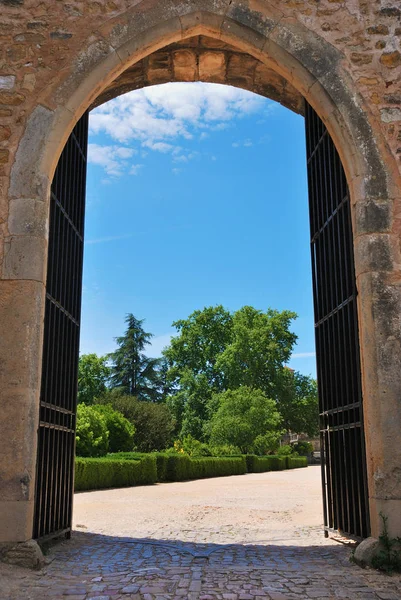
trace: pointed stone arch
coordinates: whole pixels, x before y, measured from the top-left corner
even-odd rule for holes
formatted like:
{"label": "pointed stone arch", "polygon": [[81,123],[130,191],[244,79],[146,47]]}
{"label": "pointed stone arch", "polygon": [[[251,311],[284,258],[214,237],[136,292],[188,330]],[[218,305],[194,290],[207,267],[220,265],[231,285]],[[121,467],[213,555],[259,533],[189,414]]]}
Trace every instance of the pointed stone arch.
{"label": "pointed stone arch", "polygon": [[[345,169],[351,196],[356,272],[359,294],[360,329],[371,519],[373,535],[378,535],[380,509],[389,515],[391,532],[400,534],[401,483],[399,473],[401,450],[391,445],[401,427],[399,368],[401,363],[401,336],[398,317],[401,311],[399,230],[398,217],[401,203],[399,196],[400,172],[370,102],[363,96],[347,50],[326,40],[313,20],[293,9],[286,2],[281,11],[270,2],[255,0],[244,2],[224,0],[187,0],[183,2],[144,0],[127,9],[115,9],[104,19],[86,16],[83,22],[71,21],[76,40],[63,69],[49,72],[35,98],[27,102],[24,126],[13,143],[16,150],[10,173],[7,196],[8,216],[4,234],[3,287],[0,322],[8,327],[2,341],[4,355],[1,400],[7,408],[4,417],[6,435],[1,442],[11,441],[3,453],[2,477],[4,494],[0,504],[8,522],[4,531],[0,528],[0,541],[21,541],[31,536],[37,422],[47,244],[48,199],[51,180],[63,146],[78,119],[114,81],[135,64],[165,47],[198,36],[205,36],[231,46],[256,60],[286,81],[304,97],[322,119],[335,143]],[[17,413],[29,415],[13,437],[10,432]],[[12,466],[6,464],[8,455],[17,457]]]}

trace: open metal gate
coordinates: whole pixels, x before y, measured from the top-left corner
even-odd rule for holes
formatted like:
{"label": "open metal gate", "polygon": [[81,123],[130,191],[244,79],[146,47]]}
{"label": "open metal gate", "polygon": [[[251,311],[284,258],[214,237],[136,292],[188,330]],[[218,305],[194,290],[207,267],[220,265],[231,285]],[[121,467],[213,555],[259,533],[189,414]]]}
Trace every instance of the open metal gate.
{"label": "open metal gate", "polygon": [[[322,464],[325,527],[361,537],[369,536],[369,525],[363,424],[355,276],[349,195],[345,175],[336,149],[324,125],[312,108],[306,104],[306,127],[313,284],[322,449],[325,460]],[[75,431],[81,297],[88,119],[86,113],[75,127],[61,155],[52,184],[50,215],[48,269],[46,299],[35,505],[34,538],[41,538],[71,532],[74,465]]]}
{"label": "open metal gate", "polygon": [[69,533],[71,529],[74,468],[76,407],[82,280],[83,243],[86,179],[86,163],[88,128],[88,112],[76,125],[62,153],[52,182],[49,229],[48,263],[44,331],[42,376],[41,387],[34,525],[34,539]]}
{"label": "open metal gate", "polygon": [[358,537],[367,537],[370,529],[368,507],[366,465],[364,436],[357,309],[352,230],[349,193],[345,175],[338,153],[323,123],[313,109],[306,102],[306,133],[313,286],[321,442],[322,446],[322,475],[325,530],[336,530]]}

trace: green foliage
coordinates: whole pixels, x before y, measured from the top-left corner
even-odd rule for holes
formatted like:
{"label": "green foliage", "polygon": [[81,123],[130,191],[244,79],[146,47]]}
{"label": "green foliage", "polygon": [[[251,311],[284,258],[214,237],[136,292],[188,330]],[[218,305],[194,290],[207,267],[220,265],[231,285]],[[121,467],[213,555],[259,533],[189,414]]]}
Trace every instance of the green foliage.
{"label": "green foliage", "polygon": [[309,442],[305,441],[299,441],[298,443],[294,444],[294,451],[300,455],[301,456],[307,456],[313,453],[314,449],[313,444]]}
{"label": "green foliage", "polygon": [[381,544],[381,548],[377,554],[372,558],[372,567],[391,574],[393,571],[401,571],[401,537],[393,538],[389,537],[387,522],[389,518],[380,511],[380,516],[382,520],[382,532],[379,538]]}
{"label": "green foliage", "polygon": [[156,458],[147,455],[140,460],[113,460],[109,458],[76,458],[75,465],[75,490],[80,491],[96,489],[105,489],[115,487],[125,487],[139,485],[145,485],[157,482]]}
{"label": "green foliage", "polygon": [[228,476],[246,474],[246,462],[244,456],[231,457],[213,457],[193,458],[190,462],[190,478],[193,479]]}
{"label": "green foliage", "polygon": [[264,434],[257,435],[253,442],[251,450],[258,455],[265,455],[274,452],[276,452],[279,447],[279,433],[276,431],[272,431]]}
{"label": "green foliage", "polygon": [[200,442],[194,438],[190,435],[188,435],[183,438],[181,445],[185,453],[192,457],[211,456],[211,451],[207,444]]}
{"label": "green foliage", "polygon": [[226,444],[224,445],[214,446],[208,445],[211,455],[212,456],[220,457],[227,456],[237,456],[241,454],[240,450],[237,446]]}
{"label": "green foliage", "polygon": [[279,447],[277,451],[277,455],[282,456],[288,456],[294,454],[294,448],[290,445],[283,445]]}
{"label": "green foliage", "polygon": [[240,448],[241,452],[245,453],[249,452],[258,436],[263,436],[269,433],[275,446],[281,434],[280,428],[281,417],[277,411],[275,402],[267,397],[262,391],[249,388],[244,386],[236,390],[229,390],[214,397],[213,402],[218,404],[218,408],[209,422],[210,444],[216,446],[224,444],[234,445]]}
{"label": "green foliage", "polygon": [[256,473],[272,471],[278,471],[286,469],[287,467],[286,457],[272,456],[274,455],[261,457],[254,455],[247,455],[246,458],[247,468],[248,472],[254,472]]}
{"label": "green foliage", "polygon": [[305,456],[286,456],[286,468],[289,469],[293,469],[307,467],[308,463],[307,462],[307,457]]}
{"label": "green foliage", "polygon": [[92,408],[104,417],[106,421],[106,426],[109,433],[109,444],[108,448],[109,452],[131,451],[133,449],[135,428],[133,424],[128,421],[121,413],[113,409],[114,408],[110,405],[96,405]]}
{"label": "green foliage", "polygon": [[96,401],[101,404],[111,404],[115,410],[121,412],[128,421],[135,425],[135,446],[138,451],[143,452],[150,452],[164,449],[171,443],[175,422],[167,406],[162,403],[156,403],[144,401],[139,401],[134,397],[120,394],[115,391],[104,395]]}
{"label": "green foliage", "polygon": [[209,387],[215,390],[222,390],[225,386],[219,370],[215,368],[217,359],[231,341],[232,337],[232,314],[220,305],[213,307],[206,307],[202,310],[195,310],[187,319],[177,321],[172,324],[179,334],[172,339],[170,345],[163,353],[170,366],[169,375],[172,382],[177,386],[181,387],[183,377],[191,374],[195,377],[201,374],[205,376]]}
{"label": "green foliage", "polygon": [[270,398],[276,398],[278,391],[284,364],[288,361],[297,338],[295,334],[289,331],[289,327],[296,314],[290,311],[284,311],[280,312],[269,308],[265,313],[249,306],[245,306],[233,314],[232,323],[232,341],[219,356],[216,362],[216,369],[220,371],[226,384],[226,389],[238,389],[241,385],[261,390]]}
{"label": "green foliage", "polygon": [[181,481],[195,479],[233,475],[237,475],[246,473],[246,463],[244,457],[203,457],[191,458],[186,455],[174,454],[176,455],[168,455],[167,459],[166,476],[166,481]]}
{"label": "green foliage", "polygon": [[[288,468],[295,468],[307,466],[306,457],[285,457],[271,456],[259,457],[255,455],[216,457],[190,457],[185,454],[175,452],[153,453],[122,452],[108,455],[100,459],[82,458],[76,458],[76,469],[75,490],[83,490],[151,484],[157,481],[162,482],[185,481],[185,480],[236,475],[252,472],[276,471]],[[286,465],[290,460],[290,466]]]}
{"label": "green foliage", "polygon": [[79,359],[78,376],[78,403],[83,403],[89,405],[93,404],[95,398],[106,391],[106,385],[110,375],[110,369],[107,364],[107,357],[100,357],[93,353],[81,355]]}
{"label": "green foliage", "polygon": [[181,381],[180,388],[177,394],[181,399],[182,410],[181,427],[179,436],[182,438],[190,435],[199,440],[204,440],[204,424],[208,417],[208,411],[207,407],[212,393],[212,389],[205,374],[194,375],[188,371],[184,371]]}
{"label": "green foliage", "polygon": [[109,446],[109,433],[107,429],[107,422],[105,417],[97,411],[94,407],[83,404],[79,404],[77,408],[76,431],[76,455],[86,457],[98,457],[106,454]]}
{"label": "green foliage", "polygon": [[[220,406],[212,401],[216,394],[245,387],[262,390],[268,398],[276,400],[281,389],[285,363],[290,357],[296,337],[289,329],[291,322],[295,317],[295,313],[288,311],[280,312],[269,308],[265,313],[247,305],[232,314],[220,305],[195,311],[186,319],[174,322],[178,334],[164,352],[169,368],[167,375],[173,389],[166,402],[176,418],[176,435],[181,439],[189,435],[202,442],[207,442],[211,432],[208,422]],[[237,431],[235,438],[248,448],[249,426],[234,417],[231,423],[225,422],[225,429],[232,427]],[[256,451],[273,451],[277,441],[271,438],[258,439]],[[260,431],[259,435],[265,435],[267,431]]]}
{"label": "green foliage", "polygon": [[280,390],[277,396],[277,406],[279,411],[283,418],[283,424],[286,430],[296,433],[304,433],[311,437],[317,436],[319,432],[318,407],[318,401],[317,382],[312,378],[290,370],[291,369],[284,369],[280,386]]}
{"label": "green foliage", "polygon": [[158,360],[146,357],[144,353],[145,346],[149,344],[153,334],[145,332],[143,328],[144,320],[138,320],[131,314],[127,314],[125,321],[128,325],[124,336],[115,338],[119,348],[108,356],[112,362],[111,373],[111,380],[113,387],[120,389],[123,393],[137,397],[139,400],[152,401],[158,400],[160,395],[159,386]]}

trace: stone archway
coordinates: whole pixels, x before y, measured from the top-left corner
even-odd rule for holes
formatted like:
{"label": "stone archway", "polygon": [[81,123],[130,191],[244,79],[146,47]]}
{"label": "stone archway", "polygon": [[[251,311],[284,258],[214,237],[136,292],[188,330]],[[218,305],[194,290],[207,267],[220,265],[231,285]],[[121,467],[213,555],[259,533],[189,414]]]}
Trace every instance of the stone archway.
{"label": "stone archway", "polygon": [[[399,368],[401,362],[399,240],[399,174],[395,159],[395,141],[390,147],[384,134],[395,130],[398,112],[396,95],[378,112],[376,102],[363,96],[367,85],[375,86],[379,106],[385,103],[383,77],[377,66],[361,68],[372,63],[368,54],[353,52],[348,40],[337,37],[339,13],[328,8],[322,15],[316,6],[294,8],[287,2],[280,11],[265,1],[204,0],[181,3],[171,0],[161,3],[149,0],[127,8],[118,2],[92,2],[90,11],[71,6],[66,23],[56,10],[52,16],[24,11],[14,20],[15,3],[6,2],[6,16],[14,25],[10,59],[23,67],[27,47],[35,58],[32,70],[17,80],[13,74],[5,77],[3,85],[21,90],[3,93],[3,102],[20,107],[14,121],[15,130],[7,136],[12,153],[2,152],[6,185],[3,235],[4,247],[0,317],[5,333],[2,340],[2,462],[1,469],[3,522],[0,529],[0,541],[24,541],[32,536],[36,448],[43,326],[49,187],[60,152],[76,120],[132,65],[167,46],[195,36],[216,39],[257,60],[273,72],[306,99],[324,121],[340,154],[350,186],[358,299],[370,508],[373,535],[378,535],[380,509],[389,516],[390,533],[400,534],[401,480],[400,476],[401,450],[391,444],[399,433],[401,422]],[[377,15],[395,28],[398,11],[372,9],[351,14],[344,8],[341,14],[352,31],[357,31],[361,19],[369,36],[379,35],[372,22]],[[398,51],[376,46],[383,70],[397,68]],[[64,56],[52,50],[51,40],[64,50]],[[31,97],[22,91],[32,88],[38,94]],[[13,118],[13,109],[4,108],[6,116]],[[380,32],[390,32],[389,25],[383,25]],[[243,78],[249,70],[242,66]],[[74,35],[74,45],[67,44]]]}

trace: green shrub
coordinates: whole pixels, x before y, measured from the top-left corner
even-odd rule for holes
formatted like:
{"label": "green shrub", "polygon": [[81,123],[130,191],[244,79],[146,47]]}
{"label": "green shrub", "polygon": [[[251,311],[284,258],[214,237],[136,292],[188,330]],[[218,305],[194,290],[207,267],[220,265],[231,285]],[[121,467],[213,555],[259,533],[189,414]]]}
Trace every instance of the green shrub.
{"label": "green shrub", "polygon": [[225,456],[241,456],[241,452],[239,448],[236,446],[228,444],[223,444],[225,445],[213,446],[209,446],[211,453],[212,456],[220,457]]}
{"label": "green shrub", "polygon": [[307,467],[307,457],[305,456],[288,456],[286,457],[287,469],[293,469],[298,468]]}
{"label": "green shrub", "polygon": [[126,419],[121,412],[114,410],[110,404],[108,405],[96,405],[92,408],[100,414],[104,416],[109,434],[109,452],[131,451],[134,445],[134,441],[135,426]]}
{"label": "green shrub", "polygon": [[151,484],[157,481],[156,459],[151,456],[147,456],[139,460],[113,460],[109,457],[105,458],[76,458],[75,465],[75,490],[78,491],[124,487]]}
{"label": "green shrub", "polygon": [[157,478],[158,482],[165,482],[167,477],[168,455],[167,455],[163,453],[154,453],[154,456],[156,460],[157,474]]}
{"label": "green shrub", "polygon": [[165,480],[170,482],[177,481],[182,481],[187,480],[191,478],[190,467],[190,463],[191,459],[187,455],[181,454],[171,454],[167,455],[167,459]]}
{"label": "green shrub", "polygon": [[190,479],[196,479],[228,476],[245,474],[247,470],[245,456],[239,457],[210,457],[194,458],[190,460]]}
{"label": "green shrub", "polygon": [[246,455],[245,455],[247,471],[249,473],[251,473],[255,472],[254,467],[254,466],[256,463],[257,456],[252,454],[248,454]]}
{"label": "green shrub", "polygon": [[286,463],[286,457],[274,456],[275,455],[259,457],[255,455],[246,455],[246,460],[247,468],[248,472],[258,473],[272,471],[278,471],[283,470],[287,468]]}
{"label": "green shrub", "polygon": [[294,451],[293,447],[290,445],[283,445],[278,448],[277,453],[278,456],[286,456],[293,455],[293,454],[297,455]]}
{"label": "green shrub", "polygon": [[314,450],[313,444],[309,442],[305,441],[301,441],[295,444],[294,445],[294,449],[297,454],[301,456],[306,456],[312,454]]}
{"label": "green shrub", "polygon": [[109,433],[107,429],[107,425],[106,418],[91,406],[87,406],[83,404],[79,404],[77,408],[76,431],[76,455],[86,457],[98,457],[106,454],[109,446]]}

